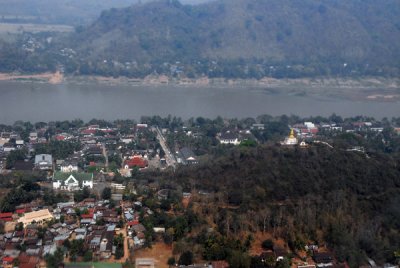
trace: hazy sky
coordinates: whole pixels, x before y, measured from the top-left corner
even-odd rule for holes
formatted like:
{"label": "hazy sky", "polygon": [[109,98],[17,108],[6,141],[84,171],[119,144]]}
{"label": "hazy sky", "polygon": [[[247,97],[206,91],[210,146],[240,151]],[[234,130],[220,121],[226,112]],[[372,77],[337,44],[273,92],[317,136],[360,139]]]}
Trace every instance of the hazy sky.
{"label": "hazy sky", "polygon": [[181,0],[180,2],[184,4],[197,4],[212,1],[210,0]]}

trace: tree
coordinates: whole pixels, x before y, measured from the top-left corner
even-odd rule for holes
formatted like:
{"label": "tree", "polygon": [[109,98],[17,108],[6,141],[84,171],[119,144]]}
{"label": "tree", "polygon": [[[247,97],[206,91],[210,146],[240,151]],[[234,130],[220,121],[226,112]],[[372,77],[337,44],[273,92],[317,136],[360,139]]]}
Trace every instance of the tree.
{"label": "tree", "polygon": [[247,254],[240,251],[232,251],[229,257],[228,258],[229,267],[234,268],[248,268],[250,267],[251,259]]}
{"label": "tree", "polygon": [[276,263],[276,268],[289,268],[291,267],[289,259],[285,257],[286,258],[284,258],[280,260]]}
{"label": "tree", "polygon": [[167,263],[170,267],[171,266],[175,265],[176,262],[175,257],[171,256],[168,260]]}
{"label": "tree", "polygon": [[10,169],[14,167],[16,161],[20,160],[24,160],[26,156],[26,151],[24,150],[15,150],[10,152],[6,159],[6,169]]}
{"label": "tree", "polygon": [[111,188],[107,187],[103,189],[102,194],[102,199],[105,200],[109,200],[111,197],[112,193]]}
{"label": "tree", "polygon": [[70,243],[70,248],[69,253],[71,261],[72,261],[76,260],[77,256],[83,256],[85,252],[83,249],[84,247],[84,241],[83,239],[80,239],[76,240],[72,240],[71,245]]}
{"label": "tree", "polygon": [[266,250],[273,250],[273,245],[274,247],[273,241],[270,239],[266,239],[268,240],[264,240],[262,243],[262,248]]}
{"label": "tree", "polygon": [[15,231],[22,231],[23,229],[23,224],[24,223],[20,222],[15,226]]}
{"label": "tree", "polygon": [[83,257],[83,261],[85,262],[89,262],[92,261],[93,257],[93,252],[91,250],[87,250],[89,251],[86,251]]}
{"label": "tree", "polygon": [[182,253],[180,257],[178,262],[180,266],[181,265],[191,265],[193,262],[193,253],[190,251],[186,251]]}
{"label": "tree", "polygon": [[174,232],[175,232],[173,228],[168,228],[164,234],[163,239],[164,239],[164,243],[168,244],[168,245],[172,244],[174,236]]}
{"label": "tree", "polygon": [[120,235],[114,237],[114,241],[113,242],[114,246],[116,246],[115,258],[117,259],[121,259],[124,255],[124,238],[122,234],[118,234]]}
{"label": "tree", "polygon": [[84,200],[85,199],[90,197],[90,190],[89,188],[85,186],[83,189],[83,190],[78,191],[74,193],[74,198],[76,202],[80,202]]}
{"label": "tree", "polygon": [[52,255],[48,254],[45,256],[46,263],[48,268],[58,268],[63,262],[64,257],[64,253],[62,249],[61,248],[57,248],[56,252]]}

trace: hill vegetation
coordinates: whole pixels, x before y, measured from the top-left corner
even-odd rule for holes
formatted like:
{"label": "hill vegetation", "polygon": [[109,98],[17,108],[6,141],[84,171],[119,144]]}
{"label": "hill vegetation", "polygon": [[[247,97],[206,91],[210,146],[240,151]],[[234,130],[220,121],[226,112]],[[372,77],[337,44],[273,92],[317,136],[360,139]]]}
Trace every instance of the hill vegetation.
{"label": "hill vegetation", "polygon": [[[87,0],[83,1],[75,0],[59,0],[55,1],[49,0],[0,0],[0,22],[27,23],[55,24],[64,24],[76,26],[89,24],[96,20],[102,11],[113,8],[120,8],[127,7],[134,4],[149,2],[153,0],[115,0],[111,1],[103,0]],[[197,4],[206,2],[208,0],[183,0],[182,3],[189,4]]]}
{"label": "hill vegetation", "polygon": [[[215,230],[222,241],[236,237],[244,242],[245,235],[263,231],[270,232],[276,238],[283,237],[293,252],[297,252],[304,244],[311,243],[326,244],[334,253],[339,262],[347,261],[352,268],[366,262],[367,256],[381,263],[395,261],[395,253],[400,247],[400,235],[398,231],[400,227],[400,179],[399,158],[394,155],[382,154],[375,154],[368,158],[364,155],[352,152],[346,152],[321,146],[315,146],[307,149],[266,146],[254,148],[234,148],[228,154],[200,167],[179,169],[171,178],[166,179],[165,185],[171,184],[173,180],[186,191],[192,189],[200,190],[208,195],[194,202],[191,209],[197,212],[197,218],[208,222],[208,226],[216,226]],[[211,248],[219,248],[218,243],[206,239],[204,253],[206,259],[218,259],[225,255],[219,252],[213,251],[206,255]],[[201,231],[197,238],[189,238],[188,241],[201,241]]]}
{"label": "hill vegetation", "polygon": [[343,0],[306,0],[302,1],[280,0],[218,0],[196,5],[185,5],[176,0],[161,0],[138,4],[125,8],[114,8],[102,12],[99,18],[89,25],[76,27],[76,32],[67,36],[56,36],[49,41],[49,36],[45,34],[34,36],[37,43],[36,48],[30,48],[31,43],[25,43],[33,38],[20,38],[13,44],[0,44],[0,58],[4,63],[1,67],[1,71],[20,71],[37,72],[45,70],[53,70],[58,66],[63,66],[66,73],[70,74],[141,77],[151,74],[163,74],[168,76],[193,78],[202,76],[231,78],[294,77],[339,76],[398,76],[400,71],[400,48],[398,44],[400,37],[400,2],[396,0],[379,1]]}
{"label": "hill vegetation", "polygon": [[138,2],[137,0],[116,0],[112,1],[102,0],[87,0],[83,1],[75,0],[59,0],[55,1],[49,0],[0,0],[0,22],[34,23],[57,24],[79,25],[91,23],[98,17],[101,12],[106,9],[127,7]]}
{"label": "hill vegetation", "polygon": [[[397,15],[400,11],[400,2],[392,0],[383,2],[371,1],[324,1],[308,0],[304,1],[276,0],[261,1],[257,0],[220,0],[197,6],[182,5],[177,1],[159,1],[143,5],[137,5],[122,9],[114,9],[103,12],[97,21],[73,36],[74,48],[89,60],[94,61],[100,57],[123,63],[129,61],[140,63],[173,63],[177,61],[190,64],[184,71],[217,76],[230,76],[229,70],[223,69],[230,65],[231,76],[250,75],[267,75],[274,71],[273,67],[292,65],[292,72],[305,75],[316,74],[341,74],[349,71],[363,73],[388,71],[399,66],[400,50],[397,44],[400,39],[400,20]],[[241,73],[234,68],[241,66]],[[250,64],[250,70],[246,64]]]}

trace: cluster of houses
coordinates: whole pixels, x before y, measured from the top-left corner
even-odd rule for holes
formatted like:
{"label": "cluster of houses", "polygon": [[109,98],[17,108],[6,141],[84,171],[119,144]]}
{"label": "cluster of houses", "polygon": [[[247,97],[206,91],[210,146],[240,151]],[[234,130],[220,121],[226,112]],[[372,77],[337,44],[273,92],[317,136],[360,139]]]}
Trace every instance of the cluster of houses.
{"label": "cluster of houses", "polygon": [[[29,136],[21,137],[21,133],[14,131],[6,131],[0,132],[0,172],[6,168],[6,157],[12,151],[25,148],[28,154],[25,160],[18,159],[10,169],[22,171],[30,171],[34,170],[49,171],[76,172],[89,168],[101,170],[107,168],[107,157],[114,156],[121,158],[120,172],[125,176],[130,176],[132,170],[150,168],[157,162],[156,168],[161,167],[167,163],[166,159],[161,155],[159,162],[149,161],[154,157],[161,154],[157,141],[154,137],[154,129],[146,124],[133,124],[127,131],[126,126],[104,127],[97,125],[91,125],[79,128],[72,128],[67,131],[49,131],[50,125],[44,124],[29,133]],[[290,126],[293,131],[293,137],[284,144],[291,145],[311,140],[324,133],[339,132],[355,132],[366,131],[379,132],[383,131],[383,125],[379,122],[356,121],[358,122],[326,123],[301,122]],[[265,124],[255,123],[247,129],[240,129],[236,127],[221,128],[215,138],[222,144],[238,145],[247,140],[258,141],[253,134],[255,130],[261,132],[265,130]],[[70,141],[79,142],[82,148],[68,157],[60,159],[48,154],[37,154],[34,147],[38,144],[47,144],[50,140],[59,141]],[[173,157],[178,164],[189,165],[198,163],[198,158],[190,147],[183,146],[179,148],[171,148],[174,152]],[[198,128],[190,129],[183,126],[183,131],[190,137],[200,137],[205,134]],[[168,133],[169,129],[162,129],[162,133]],[[396,133],[400,133],[400,128],[395,128]]]}
{"label": "cluster of houses", "polygon": [[[119,234],[123,234],[125,242],[129,248],[139,249],[145,242],[145,228],[139,221],[139,211],[143,206],[141,202],[121,201],[118,209],[111,207],[108,200],[98,200],[89,198],[78,203],[72,202],[58,203],[56,207],[45,207],[36,202],[20,205],[14,212],[0,213],[0,220],[4,225],[4,234],[0,236],[0,257],[4,267],[14,267],[17,262],[23,268],[38,267],[47,254],[53,254],[58,247],[65,246],[66,241],[83,240],[83,250],[93,252],[93,259],[97,261],[107,261],[116,253],[116,247],[114,243],[114,237]],[[144,208],[145,217],[153,213],[149,208]],[[164,228],[155,228],[155,232],[165,232]]]}
{"label": "cluster of houses", "polygon": [[[57,133],[49,134],[49,127],[45,126],[30,133],[28,138],[22,139],[20,134],[14,131],[6,132],[0,132],[0,172],[5,171],[6,167],[6,160],[10,152],[20,149],[26,149],[26,159],[17,159],[9,169],[20,171],[32,171],[36,170],[53,172],[54,171],[69,172],[69,173],[87,170],[89,168],[100,170],[105,170],[107,163],[106,159],[109,157],[118,156],[121,160],[121,172],[124,174],[136,168],[143,169],[149,166],[148,159],[155,156],[158,153],[154,149],[156,141],[146,137],[151,131],[149,127],[145,124],[135,124],[129,130],[127,134],[121,134],[120,128],[102,128],[98,125],[92,125],[85,127]],[[50,154],[37,154],[35,151],[36,146],[42,144],[47,144],[51,141],[65,141],[76,142],[80,144],[81,148],[77,151],[65,158],[56,158]],[[139,142],[147,148],[136,149],[131,147]]]}

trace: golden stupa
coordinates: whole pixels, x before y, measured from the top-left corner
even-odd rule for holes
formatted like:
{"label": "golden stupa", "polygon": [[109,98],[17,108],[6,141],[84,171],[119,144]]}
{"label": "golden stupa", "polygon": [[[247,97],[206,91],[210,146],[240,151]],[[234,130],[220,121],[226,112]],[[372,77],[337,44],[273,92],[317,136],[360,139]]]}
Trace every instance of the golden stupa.
{"label": "golden stupa", "polygon": [[285,140],[280,144],[285,145],[297,145],[298,143],[298,141],[294,134],[294,132],[293,128],[291,128],[289,136],[285,138]]}

